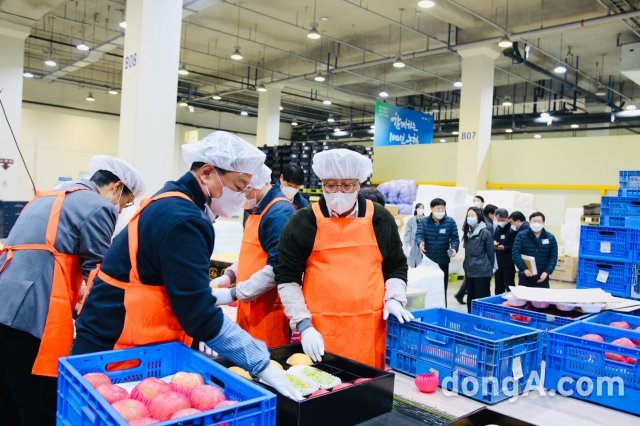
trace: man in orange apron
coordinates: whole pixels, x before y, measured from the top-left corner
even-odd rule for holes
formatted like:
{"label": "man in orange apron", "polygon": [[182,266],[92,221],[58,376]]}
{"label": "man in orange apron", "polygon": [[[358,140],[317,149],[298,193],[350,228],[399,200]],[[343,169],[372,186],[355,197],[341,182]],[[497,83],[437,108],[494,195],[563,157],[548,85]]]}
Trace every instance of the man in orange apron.
{"label": "man in orange apron", "polygon": [[303,349],[314,361],[319,361],[325,350],[379,368],[384,366],[386,331],[386,320],[391,313],[402,322],[411,320],[412,316],[404,307],[406,303],[407,262],[394,218],[385,208],[359,195],[360,183],[365,181],[372,172],[371,160],[355,152],[344,149],[335,149],[316,154],[313,159],[313,170],[323,182],[324,195],[319,202],[297,212],[286,225],[280,239],[278,265],[275,270],[279,294],[292,328],[301,332]]}
{"label": "man in orange apron", "polygon": [[[218,305],[229,304],[238,299],[237,323],[255,338],[264,341],[269,348],[289,344],[290,338],[289,323],[277,293],[273,269],[277,264],[277,247],[282,230],[289,219],[295,212],[295,208],[284,195],[278,186],[271,186],[271,170],[263,165],[261,172],[253,177],[251,183],[253,190],[248,193],[245,207],[250,213],[246,223],[238,262],[227,269],[222,277],[214,279],[211,285],[222,287],[213,291]],[[230,283],[238,282],[234,288],[226,288]]]}
{"label": "man in orange apron", "polygon": [[65,185],[56,190],[40,194],[24,208],[10,234],[0,255],[0,369],[0,425],[46,425],[55,423],[58,357],[69,355],[73,338],[73,312],[83,280],[88,281],[109,247],[119,212],[143,192],[142,180],[137,172],[124,161],[109,156],[95,156],[89,163],[91,179]]}
{"label": "man in orange apron", "polygon": [[106,255],[76,323],[77,334],[72,353],[78,354],[139,346],[170,341],[179,341],[187,345],[194,339],[207,345],[232,362],[260,378],[288,397],[295,399],[301,398],[280,370],[270,365],[266,344],[253,339],[222,312],[212,294],[209,277],[210,258],[214,247],[215,237],[212,221],[217,216],[227,217],[239,213],[246,200],[245,194],[251,190],[250,180],[263,164],[265,155],[247,142],[227,132],[214,132],[196,143],[182,145],[183,158],[192,169],[177,180],[168,182],[142,206],[125,229],[116,238]]}

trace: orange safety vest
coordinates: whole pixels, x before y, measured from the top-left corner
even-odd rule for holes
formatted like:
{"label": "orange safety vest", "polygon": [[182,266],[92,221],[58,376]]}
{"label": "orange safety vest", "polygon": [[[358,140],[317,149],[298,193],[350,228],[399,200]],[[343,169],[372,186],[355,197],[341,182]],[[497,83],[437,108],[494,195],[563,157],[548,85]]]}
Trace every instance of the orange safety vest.
{"label": "orange safety vest", "polygon": [[[252,336],[257,339],[264,341],[269,348],[286,345],[290,340],[290,330],[289,323],[278,295],[276,287],[251,302],[238,302],[237,323]],[[260,215],[249,215],[245,225],[238,263],[237,278],[238,283],[249,279],[252,275],[266,266],[268,257],[268,253],[264,251],[259,239],[259,228],[262,218],[275,203],[281,201],[290,201],[282,196],[274,199],[265,207]]]}
{"label": "orange safety vest", "polygon": [[128,243],[131,267],[128,282],[119,281],[100,270],[96,275],[105,283],[124,290],[124,296],[125,316],[123,330],[114,348],[120,349],[170,341],[179,341],[186,345],[191,347],[192,340],[181,327],[171,308],[166,290],[163,285],[150,285],[142,283],[139,274],[137,257],[139,246],[139,220],[141,212],[154,201],[167,198],[178,197],[193,202],[187,195],[176,191],[170,191],[143,201],[140,208],[131,219],[128,225]]}
{"label": "orange safety vest", "polygon": [[[49,251],[54,259],[54,266],[48,311],[39,349],[36,359],[32,367],[32,375],[58,377],[58,358],[70,355],[74,335],[73,314],[83,280],[79,256],[75,254],[60,253],[54,246],[58,230],[60,216],[64,200],[67,194],[81,190],[90,190],[83,188],[73,188],[67,190],[38,193],[34,199],[51,196],[55,198],[49,217],[44,244],[23,244],[12,246],[6,246],[0,253],[7,252],[4,264],[0,268],[0,273],[6,268],[11,261],[15,251],[28,250],[38,250]],[[95,274],[91,274],[90,281]]]}
{"label": "orange safety vest", "polygon": [[302,289],[307,306],[312,316],[313,325],[323,336],[326,351],[378,368],[384,368],[386,336],[386,323],[383,318],[385,288],[382,270],[382,257],[373,228],[373,203],[367,199],[365,216],[360,218],[328,218],[323,215],[319,203],[313,204],[312,209],[316,217],[317,231],[313,248],[308,260]]}

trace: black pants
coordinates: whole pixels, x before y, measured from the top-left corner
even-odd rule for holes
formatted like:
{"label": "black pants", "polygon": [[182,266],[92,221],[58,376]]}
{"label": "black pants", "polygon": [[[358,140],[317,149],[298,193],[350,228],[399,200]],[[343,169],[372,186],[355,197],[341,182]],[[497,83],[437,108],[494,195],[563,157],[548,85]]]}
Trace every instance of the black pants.
{"label": "black pants", "polygon": [[465,280],[467,284],[467,306],[469,314],[471,311],[472,302],[474,299],[478,299],[490,296],[490,287],[491,277],[484,277],[476,278],[466,277]]}
{"label": "black pants", "polygon": [[0,324],[0,425],[15,426],[37,426],[56,425],[57,379],[49,377],[35,376],[30,373],[40,347],[40,340],[27,333],[10,328]]}
{"label": "black pants", "polygon": [[447,307],[447,294],[449,275],[449,265],[448,263],[446,264],[438,264],[439,268],[441,269],[444,274],[444,293],[445,307]]}
{"label": "black pants", "polygon": [[467,293],[467,289],[468,285],[465,277],[461,286],[457,293],[456,292],[455,297],[463,298]]}
{"label": "black pants", "polygon": [[504,267],[500,267],[496,270],[495,275],[495,289],[494,294],[498,295],[508,291],[509,287],[514,286],[515,284],[515,266],[506,266]]}
{"label": "black pants", "polygon": [[518,284],[524,286],[530,287],[545,288],[550,288],[550,282],[548,276],[543,282],[539,283],[537,282],[540,278],[539,274],[533,277],[527,277],[521,273],[519,275],[519,280]]}

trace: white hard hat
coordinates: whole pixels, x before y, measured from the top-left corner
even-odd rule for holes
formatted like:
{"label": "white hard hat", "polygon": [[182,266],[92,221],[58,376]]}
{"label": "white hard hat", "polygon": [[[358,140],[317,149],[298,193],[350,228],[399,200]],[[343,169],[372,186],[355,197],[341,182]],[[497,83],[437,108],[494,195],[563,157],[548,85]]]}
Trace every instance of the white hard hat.
{"label": "white hard hat", "polygon": [[217,131],[210,134],[198,142],[182,145],[182,153],[183,159],[189,167],[195,162],[202,162],[207,163],[224,170],[245,173],[253,175],[259,172],[260,168],[264,163],[266,155],[255,147],[239,137],[233,134],[222,131]]}
{"label": "white hard hat", "polygon": [[91,158],[89,162],[89,175],[91,176],[99,170],[105,170],[110,172],[117,176],[126,186],[131,191],[135,197],[141,196],[145,190],[143,179],[137,170],[127,162],[118,158],[106,155],[96,155]]}
{"label": "white hard hat", "polygon": [[267,183],[271,183],[272,171],[270,168],[263,164],[262,166],[257,174],[253,175],[252,180],[251,178],[250,186],[255,189],[262,189]]}
{"label": "white hard hat", "polygon": [[372,174],[372,161],[368,158],[356,152],[346,149],[333,149],[331,150],[323,151],[314,155],[313,160],[312,168],[314,172],[321,180],[328,179],[357,179],[362,183]]}

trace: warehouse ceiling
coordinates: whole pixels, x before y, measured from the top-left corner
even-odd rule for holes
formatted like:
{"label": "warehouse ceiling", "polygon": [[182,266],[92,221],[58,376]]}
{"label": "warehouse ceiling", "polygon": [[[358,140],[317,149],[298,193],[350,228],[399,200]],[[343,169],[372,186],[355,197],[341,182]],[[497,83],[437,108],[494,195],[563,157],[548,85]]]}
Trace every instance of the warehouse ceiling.
{"label": "warehouse ceiling", "polygon": [[[508,47],[496,61],[494,125],[526,129],[545,124],[533,119],[543,111],[554,111],[559,118],[577,114],[595,117],[591,124],[606,126],[628,125],[621,119],[611,124],[610,113],[630,105],[640,93],[635,83],[620,74],[621,45],[640,41],[640,17],[628,17],[638,8],[637,0],[436,0],[434,8],[422,9],[415,0],[302,0],[184,0],[180,62],[189,73],[180,77],[176,102],[183,98],[195,107],[233,112],[257,112],[258,86],[278,83],[283,85],[282,120],[300,122],[295,133],[309,137],[323,131],[328,117],[369,128],[376,101],[390,102],[436,114],[437,132],[450,132],[457,120],[460,89],[452,85],[461,78],[458,50],[468,46],[486,45],[502,52],[496,42],[508,34],[517,45],[517,52]],[[120,0],[49,1],[58,5],[34,23],[26,43],[25,68],[37,79],[86,87],[95,91],[120,88],[122,63],[126,1]],[[39,2],[0,1],[0,18],[6,18],[9,5],[11,15],[20,15],[20,5]],[[314,21],[321,36],[317,41],[306,37]],[[552,72],[560,61],[568,68],[566,75]],[[399,54],[407,66],[396,69],[392,63]],[[244,59],[237,61],[229,57],[237,46]],[[88,52],[76,49],[81,42],[89,46]],[[318,72],[327,78],[322,83],[314,80]],[[46,59],[54,59],[56,67],[45,66]],[[615,15],[596,24],[593,20],[611,15]],[[390,94],[386,99],[380,97],[381,90]],[[508,99],[514,107],[501,106]],[[333,102],[328,106],[321,102],[328,98]],[[214,101],[212,94],[220,94],[222,98]]]}

